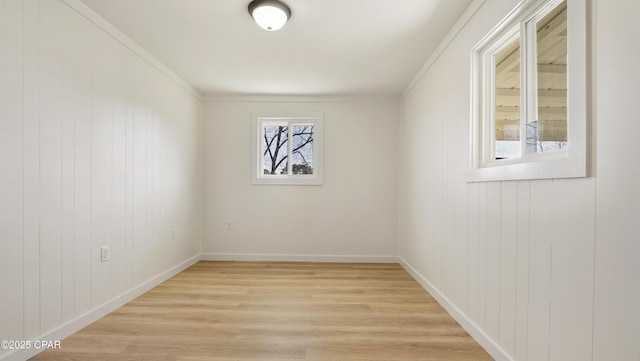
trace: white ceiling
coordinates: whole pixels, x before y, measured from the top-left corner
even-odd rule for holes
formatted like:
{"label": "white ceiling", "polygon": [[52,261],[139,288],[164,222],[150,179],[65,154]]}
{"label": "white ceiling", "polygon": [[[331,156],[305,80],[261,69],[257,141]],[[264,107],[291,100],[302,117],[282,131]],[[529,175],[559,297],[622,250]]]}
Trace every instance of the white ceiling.
{"label": "white ceiling", "polygon": [[261,29],[254,23],[247,10],[248,0],[82,0],[90,7],[202,93],[207,94],[332,95],[397,95],[401,93],[472,0],[284,0],[292,10],[292,17],[284,28],[276,32],[268,32]]}

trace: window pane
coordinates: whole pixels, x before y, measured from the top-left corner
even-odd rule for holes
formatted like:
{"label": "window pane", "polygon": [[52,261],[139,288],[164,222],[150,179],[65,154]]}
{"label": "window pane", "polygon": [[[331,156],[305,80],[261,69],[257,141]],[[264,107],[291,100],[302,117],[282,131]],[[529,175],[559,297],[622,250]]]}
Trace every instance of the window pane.
{"label": "window pane", "polygon": [[495,159],[501,159],[519,157],[521,152],[520,139],[520,87],[520,38],[518,37],[507,43],[499,52],[494,55],[495,74]]}
{"label": "window pane", "polygon": [[567,5],[565,0],[536,23],[537,39],[537,118],[527,123],[527,153],[537,153],[565,149],[567,144]]}
{"label": "window pane", "polygon": [[288,139],[288,130],[287,126],[275,125],[264,125],[264,131],[263,146],[262,146],[264,157],[263,169],[264,174],[275,175],[287,175]]}
{"label": "window pane", "polygon": [[292,174],[313,174],[313,141],[314,129],[313,125],[293,125],[292,128]]}

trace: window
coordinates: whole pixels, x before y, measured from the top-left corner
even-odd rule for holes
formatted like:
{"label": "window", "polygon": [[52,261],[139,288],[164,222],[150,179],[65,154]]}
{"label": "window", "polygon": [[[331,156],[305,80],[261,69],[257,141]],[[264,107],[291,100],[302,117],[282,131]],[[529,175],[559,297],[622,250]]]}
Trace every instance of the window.
{"label": "window", "polygon": [[252,182],[254,184],[322,185],[322,136],[323,130],[322,113],[307,113],[294,116],[258,115],[253,116],[253,126],[255,130],[255,135],[253,143]]}
{"label": "window", "polygon": [[523,2],[472,50],[472,93],[471,166],[467,176],[468,181],[581,177],[586,176],[586,76],[586,0],[529,0]]}

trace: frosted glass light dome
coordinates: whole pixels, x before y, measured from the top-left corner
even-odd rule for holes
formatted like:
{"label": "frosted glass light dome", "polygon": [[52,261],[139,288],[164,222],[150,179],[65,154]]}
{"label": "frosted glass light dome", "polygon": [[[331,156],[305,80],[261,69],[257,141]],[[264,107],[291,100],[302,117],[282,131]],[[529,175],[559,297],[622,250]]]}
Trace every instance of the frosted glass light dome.
{"label": "frosted glass light dome", "polygon": [[291,11],[287,5],[277,0],[253,0],[248,7],[249,12],[259,26],[268,31],[275,31],[281,29],[286,23],[291,15]]}

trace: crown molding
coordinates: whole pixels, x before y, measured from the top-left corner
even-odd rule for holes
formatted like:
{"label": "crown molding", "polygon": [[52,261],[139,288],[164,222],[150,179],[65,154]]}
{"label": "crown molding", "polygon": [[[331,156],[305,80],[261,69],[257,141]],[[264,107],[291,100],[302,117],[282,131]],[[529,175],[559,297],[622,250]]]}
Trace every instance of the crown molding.
{"label": "crown molding", "polygon": [[203,99],[208,102],[250,102],[293,103],[375,103],[386,102],[397,103],[401,99],[397,96],[383,95],[361,96],[357,95],[275,95],[225,94],[206,94]]}

